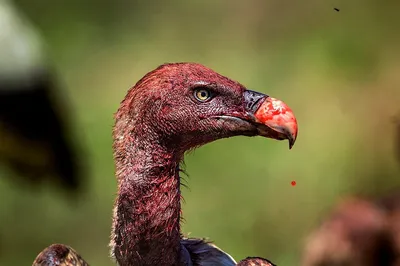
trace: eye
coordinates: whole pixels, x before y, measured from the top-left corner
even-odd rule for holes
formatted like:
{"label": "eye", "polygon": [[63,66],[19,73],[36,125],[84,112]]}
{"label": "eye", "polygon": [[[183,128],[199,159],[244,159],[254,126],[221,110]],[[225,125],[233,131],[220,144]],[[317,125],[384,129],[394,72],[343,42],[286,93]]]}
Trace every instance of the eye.
{"label": "eye", "polygon": [[211,99],[212,97],[212,93],[207,89],[203,88],[199,88],[194,90],[194,96],[197,100],[201,102],[205,102]]}

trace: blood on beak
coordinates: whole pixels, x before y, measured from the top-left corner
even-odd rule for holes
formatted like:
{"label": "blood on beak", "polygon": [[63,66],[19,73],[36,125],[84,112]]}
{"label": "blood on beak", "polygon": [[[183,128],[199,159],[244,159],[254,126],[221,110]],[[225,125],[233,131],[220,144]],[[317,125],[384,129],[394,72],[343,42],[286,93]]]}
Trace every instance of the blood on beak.
{"label": "blood on beak", "polygon": [[264,125],[258,127],[259,135],[280,140],[289,139],[289,149],[292,148],[296,140],[298,132],[298,128],[297,121],[292,110],[283,102],[277,99],[270,97],[266,97],[265,99],[255,112],[254,115],[257,123]]}

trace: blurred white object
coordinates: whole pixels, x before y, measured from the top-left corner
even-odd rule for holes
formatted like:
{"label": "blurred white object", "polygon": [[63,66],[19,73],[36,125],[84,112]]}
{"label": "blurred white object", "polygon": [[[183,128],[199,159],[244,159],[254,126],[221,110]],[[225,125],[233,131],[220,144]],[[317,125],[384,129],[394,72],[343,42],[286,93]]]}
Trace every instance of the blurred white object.
{"label": "blurred white object", "polygon": [[[30,22],[20,13],[9,0],[0,0],[0,80],[11,82],[17,80],[20,82],[30,82],[37,73],[46,67],[46,62],[44,54],[45,44],[41,41],[41,37]],[[30,86],[21,86],[21,88],[27,88]]]}
{"label": "blurred white object", "polygon": [[[83,181],[81,163],[84,159],[76,144],[81,140],[71,134],[69,119],[71,111],[65,97],[58,97],[61,90],[58,79],[52,70],[52,66],[46,57],[47,48],[39,34],[34,27],[9,0],[0,0],[0,165],[13,170],[23,180],[22,184],[39,184],[44,180],[48,178],[59,183],[65,190],[76,191],[81,188]],[[10,173],[5,176],[11,177]]]}

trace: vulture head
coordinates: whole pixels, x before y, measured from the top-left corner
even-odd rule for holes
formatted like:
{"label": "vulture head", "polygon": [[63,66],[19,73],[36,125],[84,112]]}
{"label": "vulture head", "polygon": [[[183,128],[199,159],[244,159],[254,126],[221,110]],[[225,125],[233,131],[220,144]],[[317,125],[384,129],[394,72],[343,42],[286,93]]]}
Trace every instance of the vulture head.
{"label": "vulture head", "polygon": [[[116,117],[117,121],[116,128],[128,127],[137,134],[146,137],[149,142],[156,139],[164,146],[178,152],[182,152],[218,139],[240,135],[251,136],[262,136],[279,140],[288,139],[290,148],[295,144],[297,133],[297,122],[290,108],[282,102],[267,95],[249,90],[239,83],[225,77],[202,65],[193,63],[175,63],[162,65],[142,78],[128,93],[121,105]],[[119,137],[126,131],[122,130]]]}
{"label": "vulture head", "polygon": [[268,260],[260,257],[247,257],[247,258],[241,261],[236,265],[239,266],[277,266]]}

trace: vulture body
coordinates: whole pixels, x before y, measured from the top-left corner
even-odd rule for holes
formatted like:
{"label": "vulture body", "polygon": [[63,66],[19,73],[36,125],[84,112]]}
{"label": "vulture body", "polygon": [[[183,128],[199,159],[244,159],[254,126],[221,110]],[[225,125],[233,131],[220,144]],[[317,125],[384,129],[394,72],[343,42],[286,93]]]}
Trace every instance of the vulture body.
{"label": "vulture body", "polygon": [[377,200],[360,197],[353,197],[342,200],[316,230],[311,233],[307,239],[303,256],[302,266],[334,266],[338,265],[349,266],[400,266],[400,194],[394,194]]}
{"label": "vulture body", "polygon": [[77,143],[73,143],[70,134],[68,116],[69,111],[65,102],[61,98],[57,98],[59,90],[56,78],[45,56],[45,46],[36,30],[8,0],[1,0],[0,5],[0,138],[0,165],[5,166],[23,180],[23,184],[29,185],[39,183],[46,178],[51,178],[66,191],[77,191],[82,185],[82,159],[79,155]]}
{"label": "vulture body", "polygon": [[[373,266],[377,265],[384,266],[400,266],[400,190],[394,193],[389,193],[385,196],[380,198],[367,198],[358,196],[345,198],[336,205],[333,210],[322,222],[308,237],[305,244],[302,261],[302,266]],[[399,115],[395,119],[395,151],[398,159],[400,160],[400,130]]]}
{"label": "vulture body", "polygon": [[[247,136],[260,136],[280,140],[288,139],[290,149],[295,142],[297,135],[297,122],[291,110],[285,103],[261,93],[248,90],[241,84],[221,75],[202,65],[194,63],[173,63],[163,65],[145,75],[135,86],[130,89],[115,115],[115,124],[113,130],[113,145],[118,191],[114,207],[112,231],[110,244],[111,254],[119,266],[182,265],[190,266],[237,265],[233,258],[212,244],[200,239],[188,239],[183,237],[180,229],[181,211],[181,198],[179,168],[185,152],[216,140],[240,135]],[[257,258],[247,258],[238,265],[267,265],[268,261]],[[46,261],[42,265],[52,265]]]}

